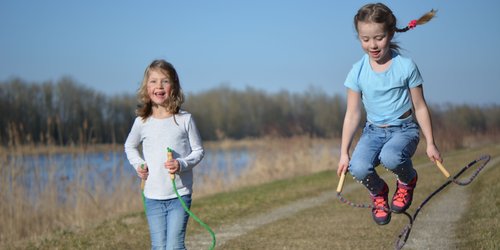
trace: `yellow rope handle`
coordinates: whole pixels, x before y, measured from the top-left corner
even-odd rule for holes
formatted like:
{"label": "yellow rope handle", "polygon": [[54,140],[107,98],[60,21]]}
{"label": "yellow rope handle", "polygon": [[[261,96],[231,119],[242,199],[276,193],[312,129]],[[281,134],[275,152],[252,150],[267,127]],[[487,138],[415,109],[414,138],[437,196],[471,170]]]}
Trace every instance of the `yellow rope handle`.
{"label": "yellow rope handle", "polygon": [[[140,186],[142,191],[144,191],[145,181],[145,180],[141,178],[141,182]],[[144,164],[141,164],[141,169],[144,169]]]}
{"label": "yellow rope handle", "polygon": [[[167,160],[172,160],[173,158],[173,153],[171,149],[169,148],[167,148]],[[172,174],[170,174],[170,179],[173,180],[175,179],[175,174],[170,173]]]}
{"label": "yellow rope handle", "polygon": [[435,161],[438,167],[443,174],[444,174],[446,178],[450,177],[450,174],[449,173],[442,164],[441,162],[436,160],[437,161]]}
{"label": "yellow rope handle", "polygon": [[337,188],[337,193],[341,193],[344,183],[345,177],[345,172],[342,172]]}

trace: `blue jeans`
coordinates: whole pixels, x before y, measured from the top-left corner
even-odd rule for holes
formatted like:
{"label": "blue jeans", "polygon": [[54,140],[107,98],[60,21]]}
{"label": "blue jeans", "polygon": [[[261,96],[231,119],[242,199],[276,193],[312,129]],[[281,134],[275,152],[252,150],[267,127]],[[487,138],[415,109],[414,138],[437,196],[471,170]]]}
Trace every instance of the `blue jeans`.
{"label": "blue jeans", "polygon": [[419,127],[411,118],[409,121],[397,126],[379,127],[367,122],[363,130],[362,134],[352,155],[349,166],[349,171],[353,177],[367,187],[372,194],[377,194],[381,192],[385,184],[384,180],[380,178],[375,169],[379,164],[383,164],[385,168],[391,171],[397,176],[399,180],[405,183],[409,182],[416,176],[416,172],[413,167],[411,158],[415,152],[419,142]]}
{"label": "blue jeans", "polygon": [[[146,198],[146,213],[149,225],[152,249],[185,249],[185,245],[184,243],[187,224],[189,217],[189,213],[185,212],[178,198],[165,200],[155,200]],[[181,197],[189,209],[191,205],[191,195],[185,195]]]}

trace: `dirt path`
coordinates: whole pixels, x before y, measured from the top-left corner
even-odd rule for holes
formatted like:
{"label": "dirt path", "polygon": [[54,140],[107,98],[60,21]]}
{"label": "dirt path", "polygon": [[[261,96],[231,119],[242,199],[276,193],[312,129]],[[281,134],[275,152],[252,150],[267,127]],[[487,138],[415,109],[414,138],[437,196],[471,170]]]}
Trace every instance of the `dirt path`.
{"label": "dirt path", "polygon": [[454,232],[454,228],[459,220],[467,209],[467,204],[471,193],[467,189],[457,185],[450,184],[447,188],[446,195],[442,195],[438,194],[440,197],[428,203],[418,216],[412,230],[404,249],[453,249]]}
{"label": "dirt path", "polygon": [[[455,237],[452,233],[457,222],[466,210],[470,194],[467,189],[457,185],[451,184],[446,189],[446,195],[438,194],[441,197],[435,201],[428,203],[418,216],[404,249],[449,249],[453,247],[452,243]],[[334,190],[325,192],[318,196],[312,198],[302,199],[297,201],[251,218],[242,219],[230,225],[226,225],[218,228],[214,228],[217,238],[217,246],[221,246],[226,242],[236,238],[265,225],[294,215],[304,210],[318,206],[336,199],[336,192]],[[201,234],[192,236],[187,239],[187,247],[190,249],[208,249],[211,243],[211,237],[207,234]],[[351,183],[343,187],[343,193],[346,194],[363,187],[355,183]],[[488,164],[494,165],[500,158],[496,158]],[[431,164],[424,164],[416,168],[427,166]],[[454,213],[448,213],[451,209]]]}
{"label": "dirt path", "polygon": [[[301,211],[321,205],[336,198],[336,194],[333,190],[328,192],[325,192],[318,196],[311,198],[299,200],[290,204],[278,208],[251,218],[243,219],[233,224],[214,229],[217,237],[217,247],[228,241],[245,234],[255,229],[278,220],[292,216]],[[207,249],[211,243],[210,237],[205,235],[196,235],[188,240],[187,247],[190,249]],[[344,188],[346,192],[354,187],[354,185]]]}
{"label": "dirt path", "polygon": [[[459,220],[467,210],[468,206],[472,198],[472,194],[468,188],[451,183],[446,189],[446,195],[437,194],[441,196],[426,205],[425,213],[423,208],[415,221],[410,237],[403,249],[455,249],[453,243],[456,239],[454,232]],[[494,158],[487,165],[496,165],[500,160],[500,158]],[[485,168],[481,174],[484,174],[494,168]]]}

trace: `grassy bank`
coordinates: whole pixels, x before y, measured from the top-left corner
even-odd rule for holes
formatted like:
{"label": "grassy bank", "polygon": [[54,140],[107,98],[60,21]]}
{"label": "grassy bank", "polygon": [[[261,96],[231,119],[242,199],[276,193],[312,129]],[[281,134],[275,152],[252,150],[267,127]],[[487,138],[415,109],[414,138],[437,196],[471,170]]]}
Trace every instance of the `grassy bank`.
{"label": "grassy bank", "polygon": [[[407,218],[400,216],[394,216],[390,224],[382,227],[376,226],[372,220],[368,209],[356,209],[333,199],[328,202],[302,211],[251,231],[225,242],[218,249],[386,249],[392,248],[397,235],[408,222]],[[225,233],[218,230],[245,218],[253,218],[260,214],[265,214],[295,201],[317,196],[325,192],[330,192],[335,189],[338,179],[332,169],[308,175],[289,178],[201,197],[194,200],[192,210],[219,234]],[[143,211],[139,211],[111,217],[102,223],[83,229],[74,229],[60,230],[35,240],[18,242],[7,247],[14,249],[145,249],[149,248],[148,230]],[[456,239],[453,246],[459,249],[499,249],[500,235],[497,229],[500,215],[498,195],[500,188],[498,180],[500,176],[500,164],[488,164],[487,169],[472,183],[464,188],[472,190],[465,214],[454,228]],[[421,155],[415,158],[420,177],[413,206],[408,212],[413,213],[417,206],[433,191],[446,180],[435,166],[427,163],[427,159]],[[494,158],[500,156],[500,145],[490,145],[476,148],[445,153],[445,165],[452,174],[481,154],[489,154]],[[368,199],[365,189],[356,188],[345,194],[351,200],[367,203]],[[201,227],[191,220],[188,229],[188,242],[200,234],[206,234]],[[441,196],[446,195],[446,189],[431,201],[439,202]],[[391,184],[395,179],[389,174],[385,179]],[[360,186],[349,179],[345,185]],[[419,216],[426,213],[425,207]],[[419,223],[418,217],[415,223]]]}
{"label": "grassy bank", "polygon": [[[142,206],[141,199],[134,199],[139,196],[139,181],[136,176],[126,171],[123,157],[114,153],[106,160],[113,166],[104,172],[100,165],[93,164],[85,158],[88,152],[100,152],[107,147],[93,145],[89,147],[77,146],[63,150],[53,146],[43,147],[15,147],[0,152],[0,222],[0,248],[21,242],[34,241],[46,238],[55,231],[66,234],[93,227],[110,218],[129,215],[140,210]],[[225,151],[236,148],[247,150],[250,160],[244,173],[238,175],[231,169],[221,172],[217,166],[205,166],[213,170],[205,175],[197,176],[195,187],[195,198],[269,182],[275,180],[305,175],[331,168],[336,160],[336,143],[329,140],[298,137],[285,139],[263,139],[236,141],[223,141],[217,144],[207,143],[206,147],[214,151]],[[55,163],[62,152],[72,159],[68,166],[75,174],[70,179]],[[213,163],[224,162],[230,166],[232,159],[222,159],[214,158]],[[42,164],[37,156],[42,154],[49,164]],[[30,157],[34,158],[33,165],[25,163],[25,159]],[[110,182],[116,184],[111,192],[106,188]],[[115,145],[107,148],[115,152],[119,146]],[[93,173],[94,179],[89,178]],[[111,176],[111,180],[107,176]]]}

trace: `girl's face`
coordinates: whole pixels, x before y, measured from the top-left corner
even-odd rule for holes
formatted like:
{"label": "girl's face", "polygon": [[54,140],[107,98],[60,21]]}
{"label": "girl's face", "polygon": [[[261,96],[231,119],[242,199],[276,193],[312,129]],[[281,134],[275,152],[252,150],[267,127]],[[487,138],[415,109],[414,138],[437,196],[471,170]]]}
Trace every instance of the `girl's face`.
{"label": "girl's face", "polygon": [[390,34],[384,30],[384,25],[380,23],[368,22],[358,22],[357,26],[358,30],[358,37],[361,43],[362,49],[370,56],[370,61],[375,62],[379,64],[383,64],[387,62],[391,59],[391,51],[389,46],[392,38],[392,34]]}
{"label": "girl's face", "polygon": [[169,97],[171,91],[172,85],[172,81],[170,77],[159,70],[151,70],[148,77],[147,82],[147,89],[148,95],[151,100],[153,104],[159,105],[163,105]]}

